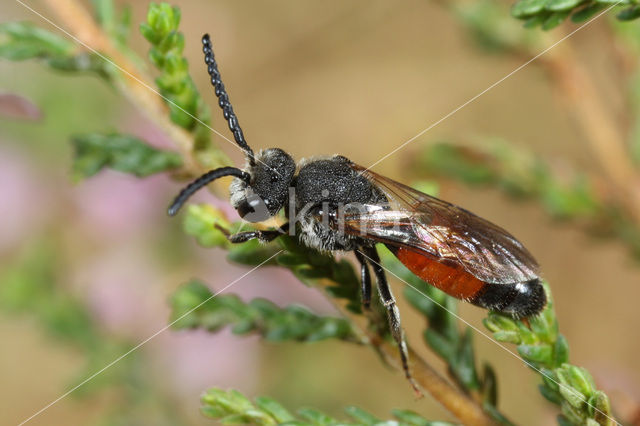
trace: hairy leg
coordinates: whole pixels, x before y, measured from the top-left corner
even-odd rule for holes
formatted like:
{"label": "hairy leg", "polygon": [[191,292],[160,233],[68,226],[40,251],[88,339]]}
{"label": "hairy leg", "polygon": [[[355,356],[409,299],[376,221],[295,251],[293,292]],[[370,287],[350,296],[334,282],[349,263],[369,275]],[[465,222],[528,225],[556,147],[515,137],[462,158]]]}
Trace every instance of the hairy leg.
{"label": "hairy leg", "polygon": [[287,233],[289,228],[289,223],[286,223],[279,228],[274,230],[268,230],[262,231],[258,230],[241,232],[231,235],[228,230],[217,224],[214,226],[226,235],[228,240],[233,243],[242,243],[253,239],[257,239],[262,242],[266,243],[272,241],[279,236]]}
{"label": "hairy leg", "polygon": [[391,333],[399,348],[402,365],[406,377],[414,389],[418,394],[422,394],[411,374],[408,363],[408,350],[401,325],[400,314],[394,297],[388,284],[385,272],[381,265],[379,256],[375,247],[363,248],[364,255],[367,257],[373,268],[377,281],[378,292],[383,305],[386,309]]}
{"label": "hairy leg", "polygon": [[355,255],[361,266],[361,282],[362,302],[364,309],[370,309],[371,297],[371,279],[368,264],[365,257],[362,253],[360,248],[354,250]]}

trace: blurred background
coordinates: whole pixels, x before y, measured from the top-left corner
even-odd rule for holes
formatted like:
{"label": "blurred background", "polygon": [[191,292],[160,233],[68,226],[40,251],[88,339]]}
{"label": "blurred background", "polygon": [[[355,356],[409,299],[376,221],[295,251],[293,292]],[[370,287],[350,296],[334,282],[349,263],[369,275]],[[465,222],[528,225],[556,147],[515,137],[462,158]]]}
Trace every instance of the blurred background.
{"label": "blurred background", "polygon": [[[0,424],[17,424],[166,325],[169,313],[168,299],[178,285],[196,276],[218,290],[248,270],[228,263],[222,250],[201,248],[181,231],[180,220],[167,218],[165,208],[182,185],[164,173],[143,179],[108,170],[77,184],[72,183],[70,134],[113,131],[133,133],[159,147],[172,148],[167,136],[116,91],[93,76],[66,76],[36,63],[0,61],[0,92],[21,95],[37,108],[26,117],[4,112],[0,119],[0,285],[0,316]],[[213,111],[212,127],[230,137],[216,105],[201,56],[200,36],[210,32],[225,83],[252,148],[282,147],[298,159],[319,154],[340,153],[363,165],[372,164],[521,65],[528,58],[479,45],[459,16],[466,6],[414,0],[401,3],[353,0],[348,2],[285,1],[281,2],[174,1],[181,9],[186,53],[195,82]],[[392,408],[410,408],[432,419],[453,419],[427,396],[417,401],[402,374],[382,366],[372,350],[329,340],[312,344],[268,344],[255,337],[237,337],[228,332],[165,331],[30,422],[34,425],[101,424],[212,424],[199,413],[199,395],[208,387],[235,388],[250,396],[270,395],[292,409],[310,405],[340,417],[343,406],[355,404],[385,419]],[[625,246],[614,239],[592,239],[577,224],[554,221],[538,202],[514,202],[497,189],[440,179],[440,196],[505,227],[533,252],[553,290],[561,329],[571,345],[572,363],[589,368],[600,388],[610,395],[615,409],[628,412],[640,398],[640,370],[637,365],[640,286],[640,268]],[[560,175],[575,169],[602,175],[602,164],[585,141],[585,133],[539,63],[533,62],[374,167],[374,171],[408,183],[428,176],[409,164],[436,141],[460,141],[470,146],[497,137],[548,161]],[[478,358],[498,366],[500,409],[520,424],[549,424],[558,412],[537,393],[538,378],[521,361],[481,335],[475,337]],[[605,16],[572,36],[569,42],[616,122],[626,124],[628,112],[609,20]],[[244,278],[229,290],[247,299],[263,295],[281,305],[299,302],[320,313],[335,313],[323,294],[300,284],[287,270],[265,267]],[[444,365],[419,342],[424,321],[400,299],[404,327],[416,347],[441,370]],[[31,21],[57,33],[56,29],[17,2],[0,3],[0,21]],[[149,46],[136,29],[146,16],[147,2],[132,2],[132,48],[144,58]],[[509,22],[507,3],[497,5],[513,38],[528,37],[520,22]],[[483,310],[462,304],[461,316],[482,330]],[[238,165],[243,163],[240,152],[217,135],[213,139]],[[56,22],[46,2],[32,1],[29,6]],[[577,26],[569,24],[543,36],[554,41]],[[197,199],[225,207],[226,202],[201,193]],[[402,282],[392,282],[396,294],[401,294]]]}

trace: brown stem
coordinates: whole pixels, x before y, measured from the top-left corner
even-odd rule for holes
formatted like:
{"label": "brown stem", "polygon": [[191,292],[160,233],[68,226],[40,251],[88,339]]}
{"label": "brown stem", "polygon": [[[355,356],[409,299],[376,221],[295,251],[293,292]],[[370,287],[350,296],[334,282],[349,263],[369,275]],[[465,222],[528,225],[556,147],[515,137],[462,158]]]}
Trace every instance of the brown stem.
{"label": "brown stem", "polygon": [[[572,46],[573,41],[570,36],[538,58],[534,63],[543,67],[548,73],[552,83],[565,101],[567,111],[572,115],[583,131],[584,139],[605,173],[608,180],[612,185],[611,189],[617,199],[640,224],[640,177],[633,164],[627,149],[625,133],[617,123],[598,90],[591,76],[577,58]],[[557,40],[544,33],[538,33],[538,43],[515,43],[508,46],[508,53],[519,59],[528,60],[553,44]],[[438,0],[438,4],[447,9],[456,10],[460,3],[456,0]],[[623,57],[617,52],[624,65],[628,65],[628,56]]]}
{"label": "brown stem", "polygon": [[595,85],[590,75],[579,62],[574,52],[570,41],[566,40],[563,44],[548,52],[542,63],[547,69],[552,79],[566,103],[567,107],[583,130],[583,134],[591,149],[617,192],[621,201],[625,204],[636,220],[640,222],[640,193],[639,189],[640,179],[632,163],[624,142],[625,138],[624,133],[616,123]]}
{"label": "brown stem", "polygon": [[[465,425],[494,425],[495,423],[482,409],[476,402],[460,391],[443,378],[438,372],[413,350],[409,346],[409,352],[411,364],[412,374],[417,383],[435,399]],[[379,348],[387,358],[393,359],[395,368],[400,369],[401,364],[399,352],[398,348],[385,340]]]}
{"label": "brown stem", "polygon": [[[409,351],[411,372],[418,385],[459,420],[466,425],[492,425],[496,424],[483,410],[479,404],[446,380],[423,358],[408,346]],[[353,313],[345,307],[347,303],[329,296],[329,299],[340,312],[351,321],[358,335],[367,336],[367,340],[379,351],[386,361],[398,370],[402,370],[399,349],[385,339],[370,331],[363,323],[364,317]],[[329,280],[320,280],[318,284],[324,287],[335,286],[335,283]]]}
{"label": "brown stem", "polygon": [[193,156],[194,141],[192,136],[186,131],[170,121],[167,108],[162,98],[158,93],[152,80],[135,66],[131,61],[114,46],[86,9],[77,0],[45,0],[48,6],[57,16],[61,23],[66,26],[65,30],[72,34],[82,43],[106,56],[122,70],[121,79],[117,79],[118,88],[127,98],[168,135],[182,153],[186,163],[185,168],[194,174],[200,174],[204,169]]}

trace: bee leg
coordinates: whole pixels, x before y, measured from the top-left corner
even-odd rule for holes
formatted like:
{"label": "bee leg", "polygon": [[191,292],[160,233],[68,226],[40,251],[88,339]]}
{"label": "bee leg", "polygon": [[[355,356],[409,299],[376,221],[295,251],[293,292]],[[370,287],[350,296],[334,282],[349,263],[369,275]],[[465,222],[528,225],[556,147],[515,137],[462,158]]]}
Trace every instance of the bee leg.
{"label": "bee leg", "polygon": [[362,302],[364,309],[370,309],[371,297],[371,280],[369,268],[366,260],[360,249],[354,250],[355,255],[361,266],[361,280]]}
{"label": "bee leg", "polygon": [[388,319],[391,333],[399,348],[402,366],[406,377],[417,394],[421,397],[422,393],[410,372],[408,361],[408,348],[404,336],[404,332],[401,326],[400,315],[396,302],[387,281],[385,272],[381,265],[379,256],[375,247],[364,248],[365,254],[372,266],[377,280],[377,288],[383,305],[387,310]]}
{"label": "bee leg", "polygon": [[279,236],[287,233],[289,229],[289,223],[287,223],[275,230],[270,230],[262,231],[258,230],[254,231],[247,231],[238,233],[231,235],[227,229],[217,224],[214,226],[219,230],[225,234],[228,240],[232,243],[242,243],[253,239],[257,239],[262,242],[265,243],[272,241]]}

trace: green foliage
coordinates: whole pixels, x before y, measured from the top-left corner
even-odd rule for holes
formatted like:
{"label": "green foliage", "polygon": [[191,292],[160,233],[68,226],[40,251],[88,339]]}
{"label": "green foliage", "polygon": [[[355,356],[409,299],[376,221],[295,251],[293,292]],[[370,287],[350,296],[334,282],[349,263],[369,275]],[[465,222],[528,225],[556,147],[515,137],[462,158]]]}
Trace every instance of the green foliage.
{"label": "green foliage", "polygon": [[[42,329],[47,337],[58,346],[70,348],[84,358],[84,363],[69,381],[69,390],[89,377],[129,351],[135,344],[124,339],[105,333],[90,311],[85,300],[72,292],[61,279],[66,273],[64,269],[65,261],[59,250],[47,243],[51,237],[25,247],[9,266],[0,270],[0,312],[31,319],[30,323]],[[142,368],[144,352],[134,351],[72,392],[74,397],[88,397],[102,391],[117,389],[122,394],[106,412],[101,420],[108,424],[132,424],[177,425],[186,424],[186,420],[177,415],[169,402],[170,398],[158,388],[154,378],[145,375]]]}
{"label": "green foliage", "polygon": [[[388,250],[382,252],[384,263],[390,272],[409,284],[405,291],[405,296],[412,306],[424,315],[428,325],[423,336],[428,346],[447,362],[449,372],[461,389],[468,393],[477,393],[482,400],[485,410],[499,422],[505,424],[510,423],[497,409],[497,383],[494,371],[488,364],[484,365],[482,375],[477,371],[471,331],[468,327],[460,331],[457,319],[457,301],[419,279],[395,259]],[[486,324],[498,341],[518,344],[518,353],[529,365],[544,372],[541,393],[549,400],[561,405],[564,414],[560,421],[575,424],[576,415],[591,419],[608,419],[598,409],[609,415],[607,396],[593,387],[591,391],[584,394],[589,401],[593,400],[598,410],[594,410],[586,404],[580,406],[581,411],[576,412],[575,397],[572,405],[567,398],[574,394],[570,391],[564,395],[553,382],[564,380],[572,385],[576,380],[558,376],[559,369],[568,367],[568,343],[559,333],[552,302],[548,303],[546,310],[539,316],[531,319],[531,330],[522,322],[494,313],[489,314]],[[337,262],[332,256],[323,256],[299,245],[297,241],[287,236],[278,239],[284,251],[275,257],[277,264],[290,268],[304,283],[311,284],[318,279],[339,280],[337,286],[331,287],[333,295],[347,298],[354,312],[360,313],[359,282],[350,263]],[[184,224],[190,223],[191,233],[200,241],[213,242],[208,245],[230,249],[229,259],[254,265],[279,252],[275,243],[264,245],[252,242],[232,246],[215,233],[219,231],[213,227],[213,223],[226,224],[223,214],[212,207],[191,206]],[[222,300],[221,304],[212,309],[211,318],[203,319],[197,314],[189,318],[181,328],[197,326],[215,330],[223,325],[234,324],[234,331],[239,334],[256,331],[264,335],[269,333],[250,320],[242,322],[237,317],[247,315],[252,303],[246,304],[233,296]],[[193,288],[185,287],[186,302],[182,302],[176,307],[174,298],[174,318],[211,296],[211,292],[202,285],[190,284]],[[223,415],[218,414],[216,418],[240,415],[237,411]],[[297,334],[283,331],[288,340]],[[279,309],[268,303],[274,313]],[[307,332],[299,331],[299,335],[305,336]],[[255,314],[249,318],[261,317]]]}
{"label": "green foliage", "polygon": [[251,333],[257,333],[267,340],[276,342],[292,340],[297,341],[312,342],[332,338],[355,342],[359,341],[350,323],[346,319],[316,315],[303,306],[293,305],[282,308],[265,299],[254,299],[247,303],[234,294],[215,296],[205,285],[197,281],[192,281],[176,290],[171,299],[172,312],[171,321],[173,329],[203,328],[209,331],[217,331],[223,327],[230,326],[234,334],[243,335]]}
{"label": "green foliage", "polygon": [[6,22],[0,24],[0,58],[16,61],[31,59],[41,59],[50,67],[59,71],[72,72],[85,72],[94,73],[108,80],[110,73],[110,65],[95,54],[83,52],[77,53],[73,43],[48,31],[26,22]]}
{"label": "green foliage", "polygon": [[98,343],[90,316],[85,307],[77,300],[56,288],[57,276],[55,265],[58,259],[48,246],[30,248],[9,268],[4,271],[0,277],[0,307],[5,310],[17,313],[32,313],[46,328],[48,333],[57,339],[84,347],[89,349]]}
{"label": "green foliage", "polygon": [[36,58],[66,58],[71,56],[75,49],[73,43],[52,33],[27,22],[5,22],[0,25],[1,44],[0,45],[0,56],[7,59],[14,60],[22,60]]}
{"label": "green foliage", "polygon": [[616,17],[622,21],[634,20],[640,16],[640,12],[634,0],[518,0],[512,7],[511,12],[512,16],[525,21],[525,27],[530,28],[539,26],[544,30],[549,30],[554,28],[571,16],[571,20],[575,23],[581,23],[590,19],[600,12],[608,7],[625,7]]}
{"label": "green foliage", "polygon": [[195,237],[198,243],[204,247],[213,247],[230,248],[231,244],[226,237],[216,226],[220,226],[225,229],[229,229],[231,225],[221,211],[207,204],[191,204],[186,207],[187,211],[183,223],[183,228],[185,233]]}
{"label": "green foliage", "polygon": [[430,145],[417,159],[413,164],[413,169],[418,173],[459,180],[467,184],[493,186],[497,187],[513,198],[537,200],[554,219],[574,222],[582,226],[594,236],[616,238],[628,245],[633,256],[640,259],[640,229],[633,218],[620,203],[597,188],[592,178],[584,173],[571,170],[556,171],[542,159],[522,149],[518,149],[501,141],[488,141],[472,148],[444,142]]}
{"label": "green foliage", "polygon": [[490,52],[500,52],[519,49],[523,46],[530,46],[539,38],[539,34],[529,31],[523,31],[522,27],[516,20],[506,18],[505,5],[491,0],[479,0],[472,2],[463,2],[455,1],[446,3],[453,13],[464,25],[476,43]]}
{"label": "green foliage", "polygon": [[255,266],[279,252],[271,264],[277,264],[290,270],[305,284],[312,285],[319,280],[329,280],[332,284],[326,289],[333,297],[348,299],[348,309],[355,313],[361,313],[360,289],[359,278],[354,272],[352,264],[347,259],[336,260],[333,255],[319,253],[301,245],[296,238],[285,235],[278,238],[275,242],[268,244],[262,244],[255,240],[240,244],[230,244],[221,232],[213,225],[218,224],[232,232],[248,229],[241,223],[229,225],[224,215],[221,211],[210,206],[202,205],[198,206],[190,206],[184,220],[184,228],[187,233],[196,237],[198,242],[207,247],[218,247],[228,249],[228,257],[232,262]]}
{"label": "green foliage", "polygon": [[140,30],[143,36],[150,42],[152,46],[149,52],[149,57],[153,64],[161,71],[161,75],[156,79],[156,83],[164,97],[171,101],[166,103],[169,108],[171,120],[182,128],[194,133],[197,151],[209,148],[210,136],[208,127],[210,123],[210,111],[208,107],[203,101],[189,73],[187,60],[182,56],[185,42],[183,34],[178,31],[181,14],[179,8],[173,7],[166,3],[155,4],[151,2],[147,16],[147,22],[140,25]]}
{"label": "green foliage", "polygon": [[448,426],[453,424],[447,422],[429,421],[414,412],[407,410],[394,410],[393,415],[398,420],[384,421],[357,407],[349,407],[345,409],[346,414],[351,417],[352,421],[341,421],[314,409],[306,408],[298,410],[297,417],[275,400],[265,397],[259,397],[255,399],[255,404],[238,391],[232,390],[226,391],[216,388],[211,388],[202,396],[202,412],[207,416],[217,420],[224,424],[285,425],[306,426],[370,425],[370,426]]}
{"label": "green foliage", "polygon": [[558,325],[549,288],[545,282],[545,288],[549,300],[547,306],[541,314],[528,320],[529,324],[495,313],[490,313],[484,324],[493,334],[495,339],[501,342],[516,344],[518,352],[524,361],[542,377],[542,383],[539,387],[541,394],[550,401],[561,406],[562,414],[559,419],[560,424],[582,425],[591,422],[602,425],[614,425],[608,397],[603,392],[597,390],[592,378],[585,369],[569,364],[569,349],[567,340],[558,331]]}
{"label": "green foliage", "polygon": [[156,149],[137,138],[132,136],[116,134],[94,134],[79,135],[72,138],[74,150],[73,175],[76,180],[92,176],[106,167],[126,173],[132,174],[138,177],[143,177],[160,172],[176,168],[182,166],[182,160],[181,156],[173,152]]}
{"label": "green foliage", "polygon": [[[624,82],[626,85],[626,96],[628,103],[628,117],[631,121],[629,128],[629,153],[635,165],[640,167],[640,68],[635,67],[630,69],[628,79]],[[616,40],[619,44],[620,51],[626,51],[630,58],[634,58],[640,56],[640,28],[636,25],[627,25],[626,23],[612,22],[611,28],[614,32]]]}
{"label": "green foliage", "polygon": [[354,313],[362,313],[359,276],[355,273],[351,262],[346,259],[337,260],[333,255],[321,254],[300,244],[295,237],[284,236],[278,238],[278,242],[285,251],[276,258],[278,264],[291,270],[298,279],[304,283],[312,285],[318,280],[328,280],[331,284],[325,289],[332,297],[346,300],[348,309]]}
{"label": "green foliage", "polygon": [[123,8],[119,16],[115,6],[113,0],[92,0],[92,2],[97,20],[111,40],[115,41],[118,47],[129,51],[127,46],[131,30],[131,6],[127,4]]}
{"label": "green foliage", "polygon": [[[416,162],[419,168],[474,184],[497,185],[513,196],[539,199],[555,218],[585,221],[600,230],[605,229],[626,241],[640,257],[640,233],[621,208],[599,197],[588,177],[576,174],[571,182],[559,179],[543,161],[504,145],[481,151],[441,144],[434,147]],[[263,298],[245,302],[234,295],[215,296],[203,284],[193,281],[178,289],[171,299],[174,329],[203,328],[212,331],[228,326],[237,334],[257,333],[269,341],[314,341],[330,338],[362,343],[348,319],[317,316],[302,306],[279,307]],[[31,312],[57,340],[79,347],[86,355],[90,374],[98,370],[132,347],[130,343],[104,335],[87,311],[82,300],[57,287],[56,269],[60,263],[52,250],[38,252],[0,277],[0,308],[22,313]],[[610,407],[607,395],[597,390],[587,370],[568,364],[568,345],[559,330],[551,302],[543,313],[526,324],[494,313],[484,322],[498,341],[515,343],[522,358],[542,373],[541,394],[562,407],[561,424],[609,424]],[[253,241],[238,245],[230,244],[216,224],[235,233],[245,225],[230,223],[221,212],[209,206],[188,206],[183,228],[203,246],[227,249],[229,261],[254,266],[272,258],[267,264],[285,267],[308,286],[322,282],[332,297],[344,299],[350,312],[362,314],[359,279],[350,261],[310,250],[288,235],[266,245]],[[194,140],[194,158],[200,165],[216,166],[226,162],[226,156],[210,144],[209,112],[190,77],[187,60],[183,57],[184,37],[179,31],[180,10],[165,3],[151,4],[140,31],[151,45],[149,57],[160,73],[155,82],[168,103],[170,120],[189,132]],[[490,365],[477,370],[471,330],[457,325],[457,301],[418,279],[386,251],[383,261],[392,271],[415,288],[406,288],[405,297],[424,316],[427,326],[423,335],[425,341],[447,364],[449,372],[461,390],[483,400],[485,410],[501,423],[509,423],[497,410],[496,376]],[[345,409],[351,420],[345,423],[312,409],[302,409],[294,416],[273,399],[257,398],[255,404],[238,392],[212,389],[203,396],[203,413],[224,423],[324,425],[344,424],[375,425],[445,425],[440,422],[431,422],[410,411],[394,410],[395,421],[384,421],[354,406]],[[105,166],[140,177],[182,166],[181,155],[156,149],[128,135],[89,134],[73,138],[75,178],[91,177]],[[0,23],[0,56],[11,60],[40,59],[53,68],[66,71],[90,71],[108,79],[115,74],[108,64],[93,54],[79,52],[71,42],[27,23]],[[554,28],[570,16],[575,22],[585,21],[614,2],[610,0],[519,0],[511,12],[528,27]],[[512,23],[505,24],[495,4],[482,0],[469,8],[456,11],[484,44],[495,49],[512,49],[531,42],[526,33],[516,31]],[[144,396],[156,391],[139,373],[142,353],[134,353],[92,384],[111,383],[126,384],[127,407],[119,409],[114,421],[131,424],[130,409]],[[112,0],[92,0],[98,22],[117,48],[137,64],[137,57],[129,50],[130,8],[118,13]],[[624,0],[620,20],[637,19],[640,10],[633,0]],[[376,324],[377,307],[369,317],[375,332],[384,337],[388,330]],[[158,423],[175,424],[174,415],[169,413]],[[433,191],[433,182],[422,188]],[[167,403],[164,412],[171,412]]]}

